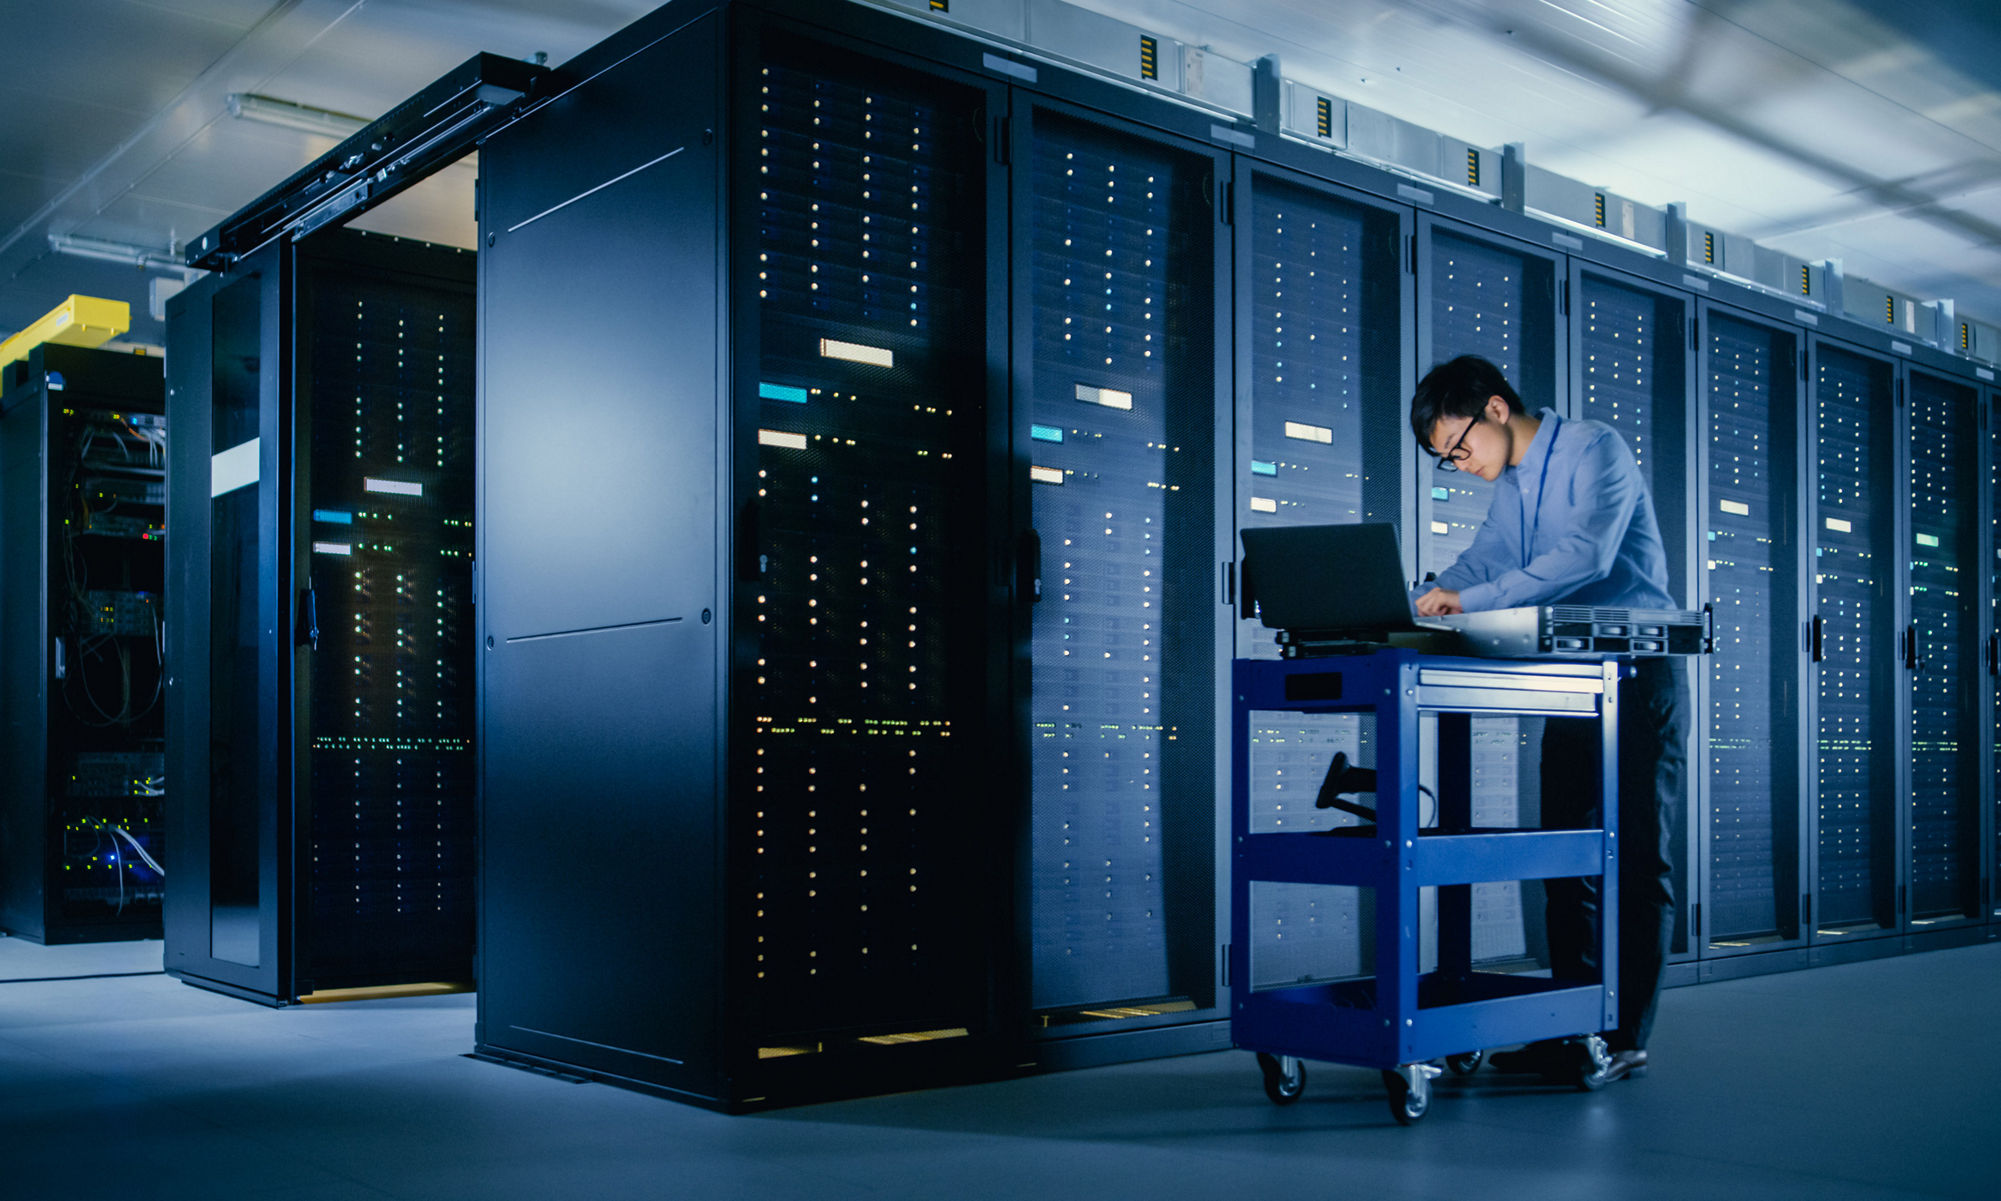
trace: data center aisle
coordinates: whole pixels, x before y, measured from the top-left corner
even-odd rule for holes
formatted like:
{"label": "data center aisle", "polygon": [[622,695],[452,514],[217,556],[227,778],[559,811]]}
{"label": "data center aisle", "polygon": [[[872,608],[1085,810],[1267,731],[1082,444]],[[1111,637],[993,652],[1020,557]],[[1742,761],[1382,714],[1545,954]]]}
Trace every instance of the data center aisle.
{"label": "data center aisle", "polygon": [[1375,1073],[1316,1065],[1303,1100],[1283,1110],[1267,1103],[1248,1054],[1218,1053],[731,1118],[599,1085],[575,1084],[471,1060],[473,998],[462,995],[268,1010],[193,989],[158,974],[22,982],[41,947],[0,938],[0,1195],[17,1201],[282,1196],[288,1200],[566,1198],[1344,1197],[1841,1198],[1991,1197],[2001,1052],[1991,1035],[2001,944],[1673,990],[1664,997],[1652,1075],[1593,1095],[1520,1086],[1485,1071],[1469,1083],[1447,1080],[1422,1126],[1392,1126]]}

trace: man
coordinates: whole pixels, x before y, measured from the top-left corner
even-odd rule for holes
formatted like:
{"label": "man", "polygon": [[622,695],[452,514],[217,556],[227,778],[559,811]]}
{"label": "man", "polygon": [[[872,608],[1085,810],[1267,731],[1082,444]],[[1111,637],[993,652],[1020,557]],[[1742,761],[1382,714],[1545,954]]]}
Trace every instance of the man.
{"label": "man", "polygon": [[[1538,604],[1605,605],[1649,609],[1674,608],[1656,514],[1636,461],[1616,430],[1597,421],[1563,419],[1548,407],[1531,417],[1497,366],[1476,356],[1462,356],[1432,369],[1418,385],[1409,414],[1414,435],[1442,470],[1466,470],[1496,484],[1486,518],[1467,549],[1415,603],[1425,616]],[[1599,1076],[1606,1083],[1645,1072],[1647,1044],[1674,922],[1670,834],[1681,795],[1689,723],[1685,667],[1679,658],[1636,660],[1637,676],[1622,682],[1619,695],[1618,1027],[1603,1034],[1613,1059]],[[1588,828],[1600,824],[1593,779],[1598,733],[1594,723],[1553,718],[1547,722],[1542,759],[1542,819],[1547,828]],[[1554,977],[1597,978],[1598,885],[1594,879],[1547,880],[1547,925]],[[1576,1071],[1576,1049],[1553,1041],[1492,1057],[1497,1069],[1559,1076]]]}

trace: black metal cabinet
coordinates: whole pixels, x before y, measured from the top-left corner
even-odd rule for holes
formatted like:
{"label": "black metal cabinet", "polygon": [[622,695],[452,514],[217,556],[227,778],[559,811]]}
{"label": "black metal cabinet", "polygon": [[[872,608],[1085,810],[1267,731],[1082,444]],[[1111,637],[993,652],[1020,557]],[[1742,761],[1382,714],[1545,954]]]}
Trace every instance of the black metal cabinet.
{"label": "black metal cabinet", "polygon": [[[1681,607],[1701,607],[1692,601],[1692,546],[1689,538],[1693,464],[1699,460],[1691,434],[1695,413],[1692,384],[1696,349],[1688,295],[1573,259],[1568,279],[1570,395],[1573,415],[1609,425],[1621,435],[1647,483],[1667,563],[1670,593]],[[1697,843],[1692,832],[1699,825],[1689,803],[1695,754],[1682,772],[1682,791],[1669,815],[1676,827],[1671,878],[1677,916],[1669,950],[1673,958],[1688,958],[1696,951],[1689,934],[1694,901],[1690,886]],[[1699,703],[1700,685],[1691,678],[1690,706]]]}
{"label": "black metal cabinet", "polygon": [[166,967],[187,982],[270,1004],[287,1004],[317,990],[468,980],[472,972],[473,776],[470,594],[472,517],[473,263],[471,253],[334,230],[304,242],[279,244],[189,289],[170,307],[170,413],[190,431],[173,451],[168,713],[170,785],[178,790],[170,821]]}
{"label": "black metal cabinet", "polygon": [[[1385,520],[1407,532],[1414,501],[1408,480],[1416,453],[1405,416],[1415,363],[1407,315],[1415,289],[1406,254],[1414,223],[1410,211],[1240,157],[1234,187],[1235,326],[1237,331],[1234,502],[1237,529]],[[1375,764],[1374,720],[1353,714],[1263,713],[1252,729],[1250,809],[1255,830],[1316,829],[1355,821],[1347,815],[1314,807],[1315,789],[1337,751],[1366,766]],[[1258,975],[1247,987],[1337,973],[1343,965],[1359,965],[1368,946],[1361,891],[1261,882],[1249,931]],[[1280,648],[1255,611],[1252,581],[1245,577],[1240,588],[1235,653],[1238,658],[1278,658]]]}
{"label": "black metal cabinet", "polygon": [[157,937],[161,924],[164,785],[161,621],[166,440],[160,359],[46,344],[6,367],[0,387],[0,658],[0,929],[46,944]]}
{"label": "black metal cabinet", "polygon": [[[1531,415],[1546,407],[1566,412],[1568,327],[1558,305],[1566,286],[1567,268],[1563,256],[1420,212],[1415,246],[1417,376],[1461,354],[1477,354],[1501,368]],[[1534,825],[1539,819],[1541,718],[1472,718],[1474,822],[1484,826]],[[1417,525],[1406,543],[1420,579],[1447,567],[1468,547],[1487,514],[1494,486],[1466,471],[1441,471],[1428,454],[1417,465]],[[1541,885],[1510,881],[1473,884],[1476,960],[1494,963],[1535,957],[1541,945]]]}
{"label": "black metal cabinet", "polygon": [[1809,642],[1816,671],[1816,752],[1815,896],[1812,916],[1818,941],[1836,940],[1895,930],[1901,925],[1899,715],[1901,619],[1897,588],[1900,523],[1897,514],[1897,430],[1894,363],[1817,337],[1809,340],[1816,484],[1808,509],[1815,549]]}
{"label": "black metal cabinet", "polygon": [[994,1071],[1021,1033],[999,1016],[1015,818],[1006,759],[1007,604],[1018,564],[994,499],[1005,484],[1005,245],[988,231],[1006,200],[995,145],[1005,90],[735,10],[659,12],[591,53],[587,80],[488,142],[482,157],[484,208],[480,658],[483,771],[480,1050],[511,1061],[556,1064],[726,1109],[893,1088]]}
{"label": "black metal cabinet", "polygon": [[1221,210],[1229,156],[1152,135],[1077,110],[1016,95],[1013,162],[1014,357],[1016,445],[1027,449],[1025,521],[1040,549],[1040,595],[1029,615],[1030,1001],[1034,1024],[1056,1036],[1181,1022],[1218,1008],[1217,739],[1229,634],[1220,573],[1229,521],[1216,501],[1227,492],[1228,413],[1215,400],[1229,390],[1228,232]]}
{"label": "black metal cabinet", "polygon": [[1907,618],[1903,661],[1909,689],[1909,926],[1918,930],[1983,914],[1980,719],[1982,662],[1979,564],[1982,560],[1978,477],[1981,443],[1979,392],[1972,384],[1909,367],[1901,379],[1908,425]]}
{"label": "black metal cabinet", "polygon": [[1809,680],[1798,652],[1802,574],[1799,482],[1805,475],[1799,434],[1802,402],[1800,338],[1793,330],[1711,305],[1699,309],[1703,422],[1698,593],[1712,609],[1716,646],[1704,663],[1702,769],[1707,804],[1701,828],[1703,921],[1698,932],[1706,957],[1769,950],[1802,943],[1804,837],[1800,730]]}

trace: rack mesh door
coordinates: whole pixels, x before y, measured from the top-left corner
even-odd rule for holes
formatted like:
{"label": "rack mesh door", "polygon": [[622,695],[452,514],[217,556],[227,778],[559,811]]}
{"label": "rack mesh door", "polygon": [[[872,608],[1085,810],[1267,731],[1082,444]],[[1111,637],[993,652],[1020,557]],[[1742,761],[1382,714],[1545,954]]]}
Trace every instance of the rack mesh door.
{"label": "rack mesh door", "polygon": [[1797,599],[1795,346],[1793,336],[1711,313],[1707,329],[1708,455],[1706,509],[1706,596],[1713,607],[1717,651],[1707,658],[1710,827],[1707,846],[1710,938],[1720,948],[1744,947],[1797,936],[1798,856],[1797,747]]}
{"label": "rack mesh door", "polygon": [[313,260],[301,338],[310,340],[311,447],[309,580],[317,601],[319,643],[310,674],[311,872],[309,890],[311,979],[321,987],[408,980],[412,971],[469,979],[473,939],[474,818],[472,553],[475,317],[471,280],[452,286]]}
{"label": "rack mesh door", "polygon": [[1212,161],[1076,120],[1038,111],[1029,172],[1025,285],[1032,295],[1032,394],[1029,398],[1031,513],[1043,552],[1043,599],[1034,608],[1032,710],[1033,1006],[1046,1009],[1183,995],[1186,972],[1213,980],[1213,605],[1214,217],[1206,196]]}
{"label": "rack mesh door", "polygon": [[1914,924],[1976,914],[1980,853],[1978,744],[1973,732],[1980,659],[1976,581],[1968,569],[1977,560],[1977,395],[1974,389],[1914,371],[1909,378],[1911,490],[1910,603],[1919,664],[1912,678],[1912,783],[1910,909]]}
{"label": "rack mesh door", "polygon": [[1815,919],[1822,932],[1831,934],[1895,924],[1896,807],[1893,721],[1895,680],[1894,528],[1892,377],[1889,365],[1825,345],[1819,350],[1815,400],[1819,514],[1815,567],[1818,582],[1818,615],[1824,624],[1824,659],[1819,665],[1818,794],[1818,886]]}
{"label": "rack mesh door", "polygon": [[756,189],[757,378],[754,481],[759,575],[739,588],[738,626],[755,645],[754,671],[739,677],[732,710],[737,934],[747,941],[754,1030],[767,1041],[842,1028],[864,1034],[980,1024],[995,901],[980,757],[983,522],[984,208],[977,93],[880,63],[832,62],[820,49],[769,33],[755,86],[758,120],[747,183]]}
{"label": "rack mesh door", "polygon": [[[1406,423],[1400,385],[1399,226],[1395,216],[1260,174],[1253,179],[1249,219],[1249,462],[1238,464],[1239,478],[1248,481],[1247,509],[1238,514],[1239,528],[1399,520]],[[1268,713],[1252,718],[1251,810],[1253,830],[1318,829],[1358,823],[1352,815],[1315,808],[1317,786],[1337,752],[1364,766],[1375,766],[1372,725],[1355,715]],[[1357,891],[1273,883],[1258,886],[1252,928],[1253,986],[1356,973],[1362,961],[1363,898]],[[1253,615],[1238,623],[1237,653],[1240,657],[1277,658],[1275,633]]]}

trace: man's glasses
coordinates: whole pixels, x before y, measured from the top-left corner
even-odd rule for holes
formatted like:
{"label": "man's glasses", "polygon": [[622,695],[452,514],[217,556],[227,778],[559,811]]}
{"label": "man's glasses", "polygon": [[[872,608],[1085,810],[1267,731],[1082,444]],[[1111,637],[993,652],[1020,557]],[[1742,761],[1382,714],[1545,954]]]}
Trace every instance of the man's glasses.
{"label": "man's glasses", "polygon": [[1458,462],[1470,456],[1470,451],[1463,446],[1472,428],[1484,420],[1485,415],[1484,410],[1472,418],[1457,440],[1437,459],[1436,468],[1442,471],[1458,471]]}

